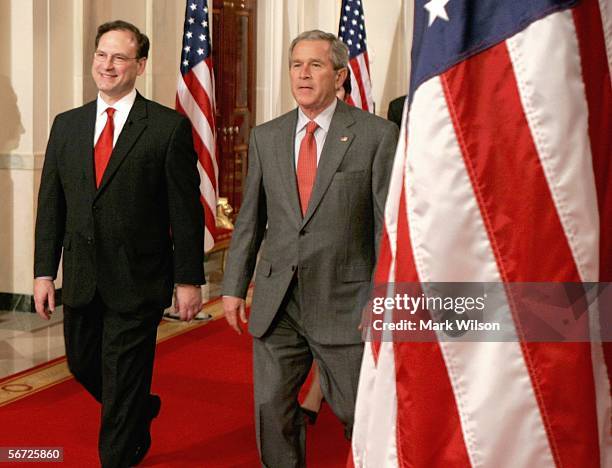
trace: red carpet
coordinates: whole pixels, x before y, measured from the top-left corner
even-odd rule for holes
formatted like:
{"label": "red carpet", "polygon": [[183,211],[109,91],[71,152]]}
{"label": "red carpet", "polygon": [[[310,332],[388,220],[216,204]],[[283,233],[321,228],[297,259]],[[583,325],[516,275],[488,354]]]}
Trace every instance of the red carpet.
{"label": "red carpet", "polygon": [[[153,446],[142,466],[151,467],[257,467],[258,462],[253,423],[251,337],[237,335],[229,329],[224,320],[219,320],[163,342],[158,345],[153,391],[161,396],[163,403],[160,415],[152,425]],[[94,467],[98,465],[97,448],[97,432],[99,421],[99,406],[74,380],[70,380],[0,408],[1,446],[64,447],[64,467]],[[345,467],[349,444],[343,437],[343,427],[325,404],[316,426],[309,426],[307,462],[309,467]],[[42,466],[19,462],[19,467]]]}

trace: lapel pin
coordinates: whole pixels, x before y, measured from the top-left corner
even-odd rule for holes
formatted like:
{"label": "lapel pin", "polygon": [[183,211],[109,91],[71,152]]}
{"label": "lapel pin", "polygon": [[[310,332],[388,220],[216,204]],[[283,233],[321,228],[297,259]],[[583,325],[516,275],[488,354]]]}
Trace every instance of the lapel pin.
{"label": "lapel pin", "polygon": [[340,139],[341,142],[345,142],[348,141],[348,137],[346,136],[342,136]]}

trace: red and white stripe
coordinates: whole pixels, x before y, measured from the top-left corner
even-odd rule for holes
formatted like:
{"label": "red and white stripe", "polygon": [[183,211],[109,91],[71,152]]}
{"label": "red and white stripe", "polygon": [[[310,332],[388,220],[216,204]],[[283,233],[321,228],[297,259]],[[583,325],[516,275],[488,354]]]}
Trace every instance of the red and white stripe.
{"label": "red and white stripe", "polygon": [[[422,84],[416,91],[396,156],[386,209],[386,227],[377,274],[377,282],[439,281],[518,282],[611,281],[612,245],[612,199],[608,185],[612,179],[612,97],[610,77],[612,36],[610,3],[585,0],[575,9],[549,15],[508,40],[473,57]],[[597,343],[528,343],[521,340],[521,326],[510,313],[503,319],[515,329],[515,342],[367,343],[360,378],[351,460],[356,467],[426,467],[449,466],[498,467],[612,466],[612,409],[609,379],[610,349]],[[598,320],[592,320],[592,334],[597,335]]]}
{"label": "red and white stripe", "polygon": [[349,103],[357,107],[370,112],[374,112],[374,105],[372,95],[372,87],[370,77],[368,52],[364,52],[349,60],[349,65],[351,73],[351,97]]}
{"label": "red and white stripe", "polygon": [[192,68],[187,74],[183,75],[179,73],[178,80],[176,102],[176,107],[178,111],[186,115],[192,123],[194,147],[198,156],[198,168],[200,175],[200,189],[205,218],[205,251],[209,250],[214,246],[216,213],[216,206],[218,195],[219,164],[216,148],[215,97],[214,76],[212,66],[212,59],[208,58]]}
{"label": "red and white stripe", "polygon": [[[350,460],[357,467],[375,466],[379,460],[394,460],[397,450],[395,434],[397,430],[397,397],[395,367],[395,357],[392,342],[366,342],[361,370],[356,404],[355,419],[360,424],[355,424],[352,439],[352,456]],[[382,285],[388,283],[391,290],[395,270],[395,260],[398,256],[396,251],[398,235],[398,220],[399,210],[385,209],[385,228],[381,249],[381,257],[375,273],[375,283]],[[387,206],[392,205],[398,207],[402,196],[404,163],[404,159],[397,156],[394,160],[387,200]],[[398,142],[397,154],[404,154],[406,147],[406,132],[403,126]],[[383,426],[380,421],[388,421]],[[390,290],[389,295],[394,292]]]}

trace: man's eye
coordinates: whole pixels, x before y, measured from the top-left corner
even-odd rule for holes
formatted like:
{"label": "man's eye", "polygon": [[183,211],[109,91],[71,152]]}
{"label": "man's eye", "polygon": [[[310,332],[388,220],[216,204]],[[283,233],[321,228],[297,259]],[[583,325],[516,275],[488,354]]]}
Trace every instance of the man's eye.
{"label": "man's eye", "polygon": [[115,56],[114,59],[115,62],[118,63],[124,63],[127,59],[126,57],[122,56]]}

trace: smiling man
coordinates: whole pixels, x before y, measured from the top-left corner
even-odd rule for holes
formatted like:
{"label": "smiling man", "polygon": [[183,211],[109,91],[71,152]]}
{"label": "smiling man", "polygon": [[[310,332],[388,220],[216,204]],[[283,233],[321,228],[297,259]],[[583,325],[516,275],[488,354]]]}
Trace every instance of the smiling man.
{"label": "smiling man", "polygon": [[204,282],[203,263],[203,212],[200,204],[199,177],[189,121],[175,111],[143,98],[135,89],[135,81],[146,69],[149,39],[130,23],[114,21],[99,26],[97,34],[91,72],[98,89],[97,100],[57,116],[52,127],[46,153],[39,194],[36,227],[35,275],[34,294],[37,313],[46,320],[56,307],[54,281],[63,251],[63,274],[64,332],[68,365],[75,377],[102,406],[99,450],[102,467],[119,468],[137,465],[145,456],[151,444],[150,424],[160,411],[161,398],[150,394],[157,327],[164,309],[171,304],[173,287],[176,283],[176,306],[181,319],[191,320],[201,309],[200,285]]}
{"label": "smiling man", "polygon": [[308,31],[296,37],[289,49],[291,89],[299,108],[252,130],[251,134],[248,171],[244,199],[235,227],[223,281],[224,311],[228,324],[240,334],[247,320],[244,299],[259,255],[254,295],[248,327],[253,336],[255,411],[258,446],[263,467],[304,467],[305,427],[297,396],[314,359],[319,365],[322,391],[326,400],[351,434],[362,347],[359,325],[361,311],[367,300],[383,224],[383,211],[398,132],[396,125],[336,100],[336,89],[342,85],[347,72],[348,49],[335,35],[319,31]]}

